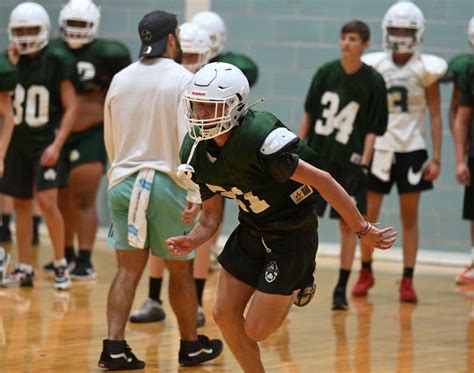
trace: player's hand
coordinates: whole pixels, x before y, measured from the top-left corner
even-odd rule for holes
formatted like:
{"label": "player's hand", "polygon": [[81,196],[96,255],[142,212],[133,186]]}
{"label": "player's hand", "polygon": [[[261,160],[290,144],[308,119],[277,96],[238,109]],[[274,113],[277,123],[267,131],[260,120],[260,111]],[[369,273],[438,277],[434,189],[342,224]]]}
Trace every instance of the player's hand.
{"label": "player's hand", "polygon": [[430,160],[426,166],[423,172],[423,176],[424,180],[431,181],[433,181],[437,179],[440,173],[440,167],[439,163],[435,162],[434,160]]}
{"label": "player's hand", "polygon": [[182,222],[185,224],[189,224],[193,222],[200,210],[201,205],[199,204],[194,203],[187,201],[187,205],[182,214]]}
{"label": "player's hand", "polygon": [[171,253],[175,256],[184,256],[190,253],[194,248],[192,245],[191,241],[189,240],[188,236],[178,236],[176,237],[171,237],[169,238],[165,241]]}
{"label": "player's hand", "polygon": [[379,229],[373,224],[371,228],[367,234],[362,237],[361,240],[367,247],[374,249],[376,248],[384,250],[391,248],[396,240],[397,232],[393,230],[393,227],[388,227],[383,229]]}
{"label": "player's hand", "polygon": [[11,64],[16,65],[18,64],[20,58],[20,54],[17,47],[14,43],[11,43],[8,48],[7,52],[8,58]]}
{"label": "player's hand", "polygon": [[40,161],[41,166],[48,167],[50,167],[55,166],[59,159],[59,150],[56,145],[52,144],[51,143],[43,152]]}
{"label": "player's hand", "polygon": [[470,171],[467,164],[465,162],[461,162],[457,164],[456,169],[456,177],[458,182],[466,186],[470,186]]}
{"label": "player's hand", "polygon": [[3,178],[4,170],[4,160],[2,159],[0,159],[0,178]]}

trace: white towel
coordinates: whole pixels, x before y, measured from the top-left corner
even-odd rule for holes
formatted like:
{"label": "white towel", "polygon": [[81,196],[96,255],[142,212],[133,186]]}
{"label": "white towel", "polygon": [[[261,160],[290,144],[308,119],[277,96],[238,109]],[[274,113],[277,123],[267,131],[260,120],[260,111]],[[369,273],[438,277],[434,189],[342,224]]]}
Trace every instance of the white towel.
{"label": "white towel", "polygon": [[375,150],[374,152],[372,164],[371,169],[371,173],[379,179],[385,182],[390,181],[390,174],[394,156],[394,152],[387,150]]}
{"label": "white towel", "polygon": [[131,246],[142,249],[144,248],[147,235],[147,223],[146,212],[149,202],[150,193],[152,188],[155,172],[155,170],[147,168],[140,171],[135,181],[130,200],[128,215],[128,241]]}

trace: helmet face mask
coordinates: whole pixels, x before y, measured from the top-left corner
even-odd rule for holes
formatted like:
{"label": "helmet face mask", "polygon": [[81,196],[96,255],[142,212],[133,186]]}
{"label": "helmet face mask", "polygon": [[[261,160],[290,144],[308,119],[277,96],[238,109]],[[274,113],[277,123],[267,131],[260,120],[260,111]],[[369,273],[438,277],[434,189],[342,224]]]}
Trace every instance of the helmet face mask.
{"label": "helmet face mask", "polygon": [[70,0],[62,9],[59,16],[59,22],[61,37],[67,43],[70,48],[75,49],[79,48],[90,43],[97,38],[100,21],[100,9],[90,0]]}
{"label": "helmet face mask", "polygon": [[245,76],[239,69],[232,65],[225,63],[212,63],[207,65],[197,72],[187,90],[183,98],[185,109],[185,117],[188,127],[188,132],[191,138],[205,140],[220,136],[239,124],[240,119],[244,115],[249,95],[249,85]]}
{"label": "helmet face mask", "polygon": [[50,28],[49,17],[45,9],[40,4],[29,2],[24,2],[15,7],[11,13],[8,28],[9,40],[16,45],[16,47],[21,55],[28,55],[39,51],[45,47],[49,42]]}
{"label": "helmet face mask", "polygon": [[422,11],[414,4],[407,1],[401,1],[391,6],[385,15],[382,24],[384,48],[395,53],[414,53],[421,43],[423,34],[425,27],[425,21]]}
{"label": "helmet face mask", "polygon": [[185,23],[180,26],[180,34],[179,34],[181,46],[183,53],[183,65],[189,70],[194,73],[209,62],[210,56],[211,44],[209,34],[203,29],[196,25],[189,23]]}

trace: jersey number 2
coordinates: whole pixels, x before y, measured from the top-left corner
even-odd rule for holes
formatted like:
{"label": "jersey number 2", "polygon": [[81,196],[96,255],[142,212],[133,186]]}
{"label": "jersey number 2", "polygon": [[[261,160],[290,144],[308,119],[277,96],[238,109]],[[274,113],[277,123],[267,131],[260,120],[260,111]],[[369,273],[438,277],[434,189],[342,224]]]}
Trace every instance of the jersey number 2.
{"label": "jersey number 2", "polygon": [[339,112],[340,97],[336,93],[328,91],[323,94],[321,100],[321,104],[327,106],[323,111],[322,114],[323,119],[317,119],[315,127],[315,133],[324,136],[329,136],[337,128],[338,132],[335,138],[340,144],[347,144],[348,141],[353,130],[353,125],[359,108],[359,104],[353,100],[349,103]]}
{"label": "jersey number 2", "polygon": [[14,112],[14,125],[20,125],[24,121],[31,127],[39,127],[48,123],[49,119],[49,101],[50,97],[49,92],[46,87],[37,85],[30,86],[26,92],[22,85],[18,84],[15,89],[13,102]]}

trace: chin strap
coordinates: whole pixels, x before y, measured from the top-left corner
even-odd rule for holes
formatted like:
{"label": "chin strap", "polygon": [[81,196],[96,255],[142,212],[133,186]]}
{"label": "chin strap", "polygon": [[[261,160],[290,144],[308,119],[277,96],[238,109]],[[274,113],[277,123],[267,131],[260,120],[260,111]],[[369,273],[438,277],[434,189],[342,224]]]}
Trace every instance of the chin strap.
{"label": "chin strap", "polygon": [[185,176],[189,178],[190,180],[192,177],[192,173],[196,172],[195,171],[194,169],[190,164],[190,163],[194,154],[194,152],[197,146],[202,139],[201,137],[197,137],[192,147],[186,163],[178,166],[177,175],[179,177]]}

